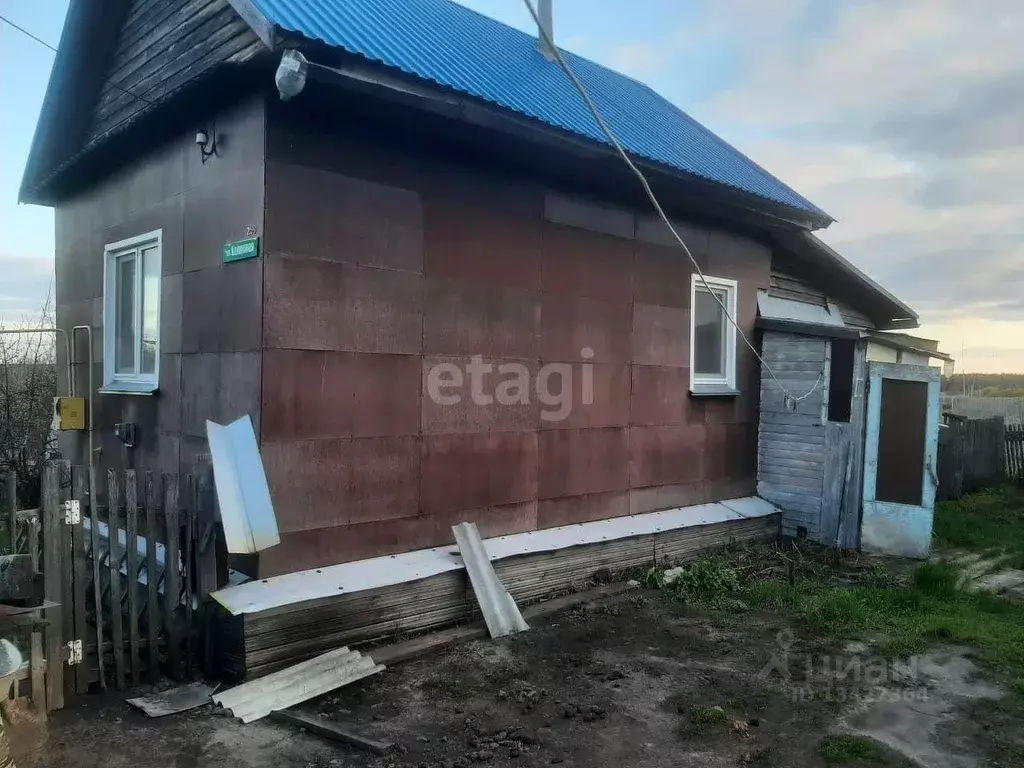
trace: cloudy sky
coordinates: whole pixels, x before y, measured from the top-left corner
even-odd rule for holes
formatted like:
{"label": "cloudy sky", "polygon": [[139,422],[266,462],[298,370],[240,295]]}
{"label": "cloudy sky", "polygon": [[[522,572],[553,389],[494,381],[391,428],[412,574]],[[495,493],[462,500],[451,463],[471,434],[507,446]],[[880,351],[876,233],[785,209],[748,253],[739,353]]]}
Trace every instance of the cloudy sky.
{"label": "cloudy sky", "polygon": [[[822,237],[917,310],[923,319],[921,333],[941,340],[943,349],[959,357],[962,343],[969,372],[1024,371],[1024,95],[1024,4],[1016,0],[983,0],[976,4],[938,0],[556,0],[556,35],[561,45],[645,81],[838,219]],[[38,305],[52,277],[52,217],[47,210],[15,205],[18,184],[53,54],[0,24],[0,258],[0,318],[10,320]],[[0,12],[52,43],[58,40],[67,0],[0,0]],[[464,4],[526,30],[530,20],[520,0],[463,0]]]}

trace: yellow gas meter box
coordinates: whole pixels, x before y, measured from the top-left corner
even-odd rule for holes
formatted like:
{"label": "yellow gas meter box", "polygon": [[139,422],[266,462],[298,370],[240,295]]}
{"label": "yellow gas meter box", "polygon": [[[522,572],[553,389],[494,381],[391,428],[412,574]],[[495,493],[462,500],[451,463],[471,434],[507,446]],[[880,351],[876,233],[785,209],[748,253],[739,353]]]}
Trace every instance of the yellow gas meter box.
{"label": "yellow gas meter box", "polygon": [[84,397],[57,397],[56,410],[60,430],[83,430],[86,426],[86,402]]}

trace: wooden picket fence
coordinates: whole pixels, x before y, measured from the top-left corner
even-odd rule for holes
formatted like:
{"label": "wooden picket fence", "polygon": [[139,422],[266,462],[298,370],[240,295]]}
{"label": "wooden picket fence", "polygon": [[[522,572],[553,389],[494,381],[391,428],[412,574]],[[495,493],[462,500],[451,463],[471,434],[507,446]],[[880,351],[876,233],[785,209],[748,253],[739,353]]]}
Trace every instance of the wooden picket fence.
{"label": "wooden picket fence", "polygon": [[[208,666],[211,655],[205,632],[208,594],[216,588],[215,526],[210,505],[211,491],[208,476],[178,476],[147,471],[111,470],[90,482],[89,469],[57,461],[44,467],[41,504],[34,519],[24,513],[11,514],[12,543],[37,557],[44,578],[46,599],[60,604],[45,611],[44,644],[47,709],[60,709],[71,695],[156,681],[164,674],[176,680],[189,678],[200,665]],[[93,488],[100,503],[93,503],[89,488]]]}
{"label": "wooden picket fence", "polygon": [[938,458],[938,500],[954,500],[974,491],[1000,484],[1007,478],[1024,477],[1024,427],[1004,425],[1002,416],[982,419],[968,419],[946,413],[946,426],[940,430]]}
{"label": "wooden picket fence", "polygon": [[[18,642],[29,662],[18,671],[8,696],[12,699],[27,699],[42,712],[46,713],[44,634],[46,623],[41,611],[34,611],[27,615],[22,615],[7,623],[0,634]],[[40,568],[41,536],[40,508],[19,509],[17,490],[17,475],[10,472],[3,482],[3,523],[9,538],[8,552],[12,554],[31,554],[32,572],[38,572]]]}
{"label": "wooden picket fence", "polygon": [[1010,479],[1024,480],[1024,425],[1008,425],[1005,430],[1006,475]]}

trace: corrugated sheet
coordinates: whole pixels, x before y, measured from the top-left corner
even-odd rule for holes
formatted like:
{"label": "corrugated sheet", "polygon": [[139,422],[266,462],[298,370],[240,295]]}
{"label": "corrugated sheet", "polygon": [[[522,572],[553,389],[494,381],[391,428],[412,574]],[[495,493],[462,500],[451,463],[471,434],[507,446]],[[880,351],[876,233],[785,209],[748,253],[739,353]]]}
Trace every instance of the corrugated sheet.
{"label": "corrugated sheet", "polygon": [[452,528],[459,549],[491,637],[497,638],[529,629],[514,600],[497,577],[475,523],[462,523]]}
{"label": "corrugated sheet", "polygon": [[273,711],[287,708],[384,670],[384,666],[375,664],[371,658],[345,647],[330,652],[213,696],[215,703],[228,709],[246,724],[266,716]]}
{"label": "corrugated sheet", "polygon": [[[254,5],[276,26],[381,63],[461,93],[467,94],[559,128],[603,143],[608,143],[575,88],[556,63],[546,60],[537,49],[537,38],[447,0],[253,0]],[[819,216],[828,215],[643,84],[568,52],[566,57],[620,141],[634,155]]]}

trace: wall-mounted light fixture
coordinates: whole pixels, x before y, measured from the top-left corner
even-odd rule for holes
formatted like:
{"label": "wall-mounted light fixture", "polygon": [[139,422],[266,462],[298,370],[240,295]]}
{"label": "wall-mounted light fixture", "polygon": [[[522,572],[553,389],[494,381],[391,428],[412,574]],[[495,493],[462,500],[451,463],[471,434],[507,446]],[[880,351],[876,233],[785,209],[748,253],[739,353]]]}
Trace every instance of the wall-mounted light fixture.
{"label": "wall-mounted light fixture", "polygon": [[217,155],[217,145],[216,128],[213,132],[212,138],[205,128],[201,128],[196,131],[195,142],[199,148],[201,153],[201,159],[204,165],[208,158]]}

